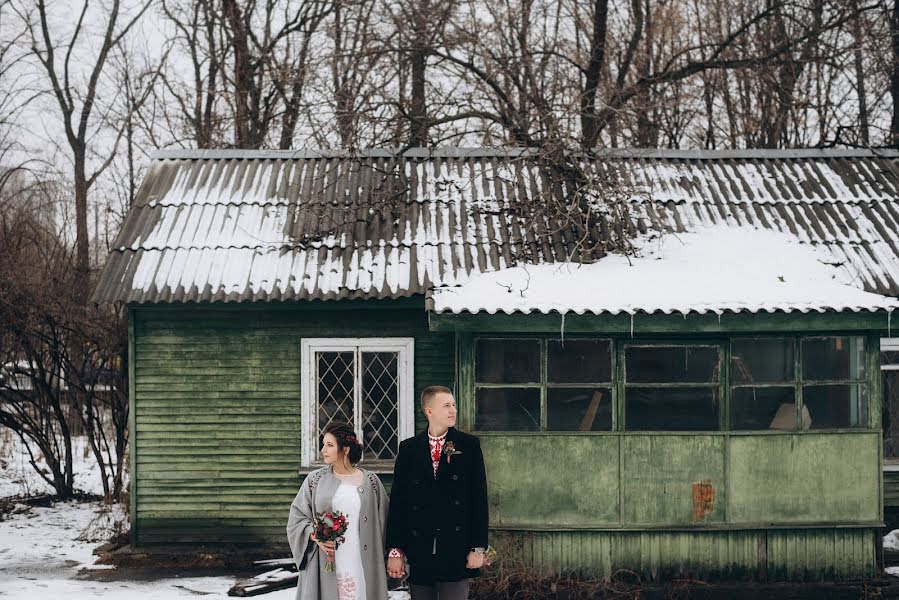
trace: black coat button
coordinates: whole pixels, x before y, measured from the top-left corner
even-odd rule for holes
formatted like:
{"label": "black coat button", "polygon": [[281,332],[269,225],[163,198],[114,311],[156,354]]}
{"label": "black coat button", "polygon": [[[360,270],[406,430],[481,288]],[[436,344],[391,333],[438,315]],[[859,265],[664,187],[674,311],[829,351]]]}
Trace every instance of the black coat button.
{"label": "black coat button", "polygon": [[363,548],[364,551],[367,550],[367,545],[364,545]]}
{"label": "black coat button", "polygon": [[461,526],[456,526],[455,529],[456,533],[457,532],[461,531]]}
{"label": "black coat button", "polygon": [[363,522],[367,522],[367,516],[363,516]]}
{"label": "black coat button", "polygon": [[458,480],[458,475],[454,474],[452,477],[453,481]]}

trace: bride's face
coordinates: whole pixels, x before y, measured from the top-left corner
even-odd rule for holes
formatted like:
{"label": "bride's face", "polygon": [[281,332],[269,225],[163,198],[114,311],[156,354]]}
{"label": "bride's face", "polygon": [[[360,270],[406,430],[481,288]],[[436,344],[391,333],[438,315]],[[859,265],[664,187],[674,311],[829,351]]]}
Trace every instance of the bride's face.
{"label": "bride's face", "polygon": [[340,453],[335,436],[330,433],[328,433],[323,436],[323,442],[321,450],[321,455],[324,463],[328,465],[334,464],[340,462]]}

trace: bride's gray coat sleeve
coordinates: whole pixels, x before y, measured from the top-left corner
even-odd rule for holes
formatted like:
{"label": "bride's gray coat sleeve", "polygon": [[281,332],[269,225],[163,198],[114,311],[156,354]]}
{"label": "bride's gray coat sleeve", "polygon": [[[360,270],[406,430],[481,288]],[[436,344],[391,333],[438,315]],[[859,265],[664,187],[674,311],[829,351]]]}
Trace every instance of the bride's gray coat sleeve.
{"label": "bride's gray coat sleeve", "polygon": [[316,546],[309,537],[313,530],[314,510],[310,485],[310,477],[307,476],[291,505],[287,528],[288,540],[294,560],[299,570],[303,570],[308,565],[311,554]]}

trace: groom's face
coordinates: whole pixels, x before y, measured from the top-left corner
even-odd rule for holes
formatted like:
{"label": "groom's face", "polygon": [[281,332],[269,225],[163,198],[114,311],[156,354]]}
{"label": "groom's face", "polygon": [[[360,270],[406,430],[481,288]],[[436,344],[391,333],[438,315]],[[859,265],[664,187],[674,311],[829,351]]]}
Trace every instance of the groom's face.
{"label": "groom's face", "polygon": [[433,425],[441,427],[451,427],[456,425],[456,408],[455,401],[451,393],[438,393],[432,399],[427,408],[426,412],[429,422]]}

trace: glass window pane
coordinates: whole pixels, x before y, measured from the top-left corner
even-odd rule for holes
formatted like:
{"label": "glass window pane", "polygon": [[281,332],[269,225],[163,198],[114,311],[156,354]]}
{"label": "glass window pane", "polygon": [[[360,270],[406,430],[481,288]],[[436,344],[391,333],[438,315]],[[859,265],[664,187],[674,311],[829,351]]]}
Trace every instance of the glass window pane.
{"label": "glass window pane", "polygon": [[476,344],[475,361],[476,381],[480,383],[540,383],[540,347],[538,341],[533,339],[479,339]]}
{"label": "glass window pane", "polygon": [[789,382],[794,380],[794,343],[792,339],[774,338],[753,338],[751,339],[735,339],[732,343],[732,366],[731,370],[733,383],[766,383]]}
{"label": "glass window pane", "polygon": [[631,346],[625,349],[626,380],[630,383],[702,383],[718,381],[718,348],[714,346],[655,346],[651,347]]}
{"label": "glass window pane", "polygon": [[320,433],[331,421],[339,421],[354,425],[353,407],[354,401],[354,351],[348,351],[331,352],[317,352],[318,404],[318,425]]}
{"label": "glass window pane", "polygon": [[362,388],[361,415],[363,440],[366,459],[394,460],[398,449],[398,364],[399,352],[361,352],[362,370]]}
{"label": "glass window pane", "polygon": [[626,388],[626,431],[684,431],[719,430],[719,405],[717,388]]}
{"label": "glass window pane", "polygon": [[899,351],[885,351],[881,353],[881,365],[899,365]]}
{"label": "glass window pane", "polygon": [[611,390],[607,388],[547,388],[547,420],[548,430],[555,431],[610,431],[612,427],[612,413]]}
{"label": "glass window pane", "polygon": [[804,381],[864,379],[864,337],[827,337],[825,338],[807,338],[802,340],[802,377]]}
{"label": "glass window pane", "polygon": [[732,389],[731,420],[731,429],[736,430],[760,430],[769,429],[774,424],[776,428],[780,428],[774,420],[783,404],[788,406],[787,411],[792,407],[793,418],[789,423],[789,428],[794,430],[796,425],[795,410],[795,389],[791,387],[774,387],[770,388],[736,388]]}
{"label": "glass window pane", "polygon": [[475,428],[480,431],[540,431],[540,389],[521,388],[513,389],[506,388],[496,389],[479,388],[476,392],[476,407]]}
{"label": "glass window pane", "polygon": [[884,458],[899,458],[899,370],[884,370],[882,374],[882,410],[884,445]]}
{"label": "glass window pane", "polygon": [[865,385],[817,385],[803,386],[803,402],[809,413],[812,429],[840,428],[853,427],[866,427],[867,419]]}
{"label": "glass window pane", "polygon": [[610,342],[606,340],[567,340],[563,343],[558,340],[550,340],[547,344],[547,377],[549,383],[590,383],[611,382],[612,376]]}

